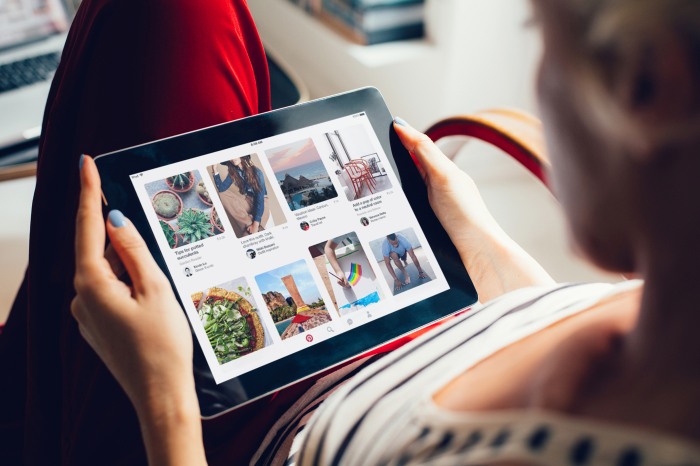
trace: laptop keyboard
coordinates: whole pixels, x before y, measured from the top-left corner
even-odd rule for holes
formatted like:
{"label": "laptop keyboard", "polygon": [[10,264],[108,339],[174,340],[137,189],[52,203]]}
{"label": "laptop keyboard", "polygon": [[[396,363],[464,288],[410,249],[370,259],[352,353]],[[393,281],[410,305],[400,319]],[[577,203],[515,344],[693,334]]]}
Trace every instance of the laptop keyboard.
{"label": "laptop keyboard", "polygon": [[61,55],[57,52],[28,58],[3,65],[0,65],[0,93],[25,86],[51,78],[57,67]]}

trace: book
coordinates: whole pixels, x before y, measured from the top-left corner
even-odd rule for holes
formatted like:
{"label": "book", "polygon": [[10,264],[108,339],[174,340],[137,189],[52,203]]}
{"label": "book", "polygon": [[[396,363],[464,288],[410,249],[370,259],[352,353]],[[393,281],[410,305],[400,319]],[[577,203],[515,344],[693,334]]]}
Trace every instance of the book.
{"label": "book", "polygon": [[322,11],[327,12],[330,16],[335,16],[350,27],[367,33],[412,25],[424,23],[425,7],[423,3],[416,3],[393,7],[389,7],[361,9],[351,7],[345,0],[323,0],[322,5]]}
{"label": "book", "polygon": [[391,28],[368,31],[353,27],[341,19],[325,10],[322,10],[317,16],[324,24],[349,40],[360,45],[371,45],[401,40],[405,40],[419,38],[424,36],[424,24],[423,22],[392,27]]}
{"label": "book", "polygon": [[365,9],[374,7],[395,6],[405,5],[412,4],[424,3],[424,0],[342,0],[350,6],[354,8],[361,9]]}

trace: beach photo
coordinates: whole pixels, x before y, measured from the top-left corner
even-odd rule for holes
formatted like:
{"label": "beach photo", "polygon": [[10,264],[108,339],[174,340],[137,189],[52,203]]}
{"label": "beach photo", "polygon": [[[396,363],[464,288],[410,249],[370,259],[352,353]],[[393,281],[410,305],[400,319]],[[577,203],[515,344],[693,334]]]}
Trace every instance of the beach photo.
{"label": "beach photo", "polygon": [[391,183],[388,178],[386,168],[364,127],[360,125],[345,128],[324,133],[318,145],[318,149],[322,157],[332,162],[336,168],[334,174],[342,187],[348,200],[352,201],[390,189]]}
{"label": "beach photo", "polygon": [[215,236],[224,232],[224,228],[215,209],[212,205],[211,198],[198,170],[194,170],[175,174],[164,179],[145,184],[145,189],[151,201],[152,206],[159,220],[160,227],[171,249],[187,245]]}
{"label": "beach photo", "polygon": [[331,321],[331,316],[323,299],[304,260],[300,260],[264,273],[255,277],[256,282],[263,296],[265,303],[280,336],[284,340],[327,323]]}
{"label": "beach photo", "polygon": [[355,232],[345,234],[334,237],[310,247],[309,250],[325,286],[340,316],[360,310],[369,310],[378,305],[381,299],[381,293],[377,282],[377,278],[370,264],[366,254]]}
{"label": "beach photo", "polygon": [[193,294],[191,298],[215,355],[219,364],[224,364],[240,358],[273,344],[270,331],[265,328],[264,322],[260,316],[249,286],[245,278],[238,278]]}
{"label": "beach photo", "polygon": [[335,198],[338,196],[329,174],[312,139],[309,138],[265,151],[289,208],[293,211]]}
{"label": "beach photo", "polygon": [[240,238],[286,223],[286,219],[279,202],[271,188],[270,181],[266,175],[257,154],[252,154],[222,161],[206,168],[216,189],[215,192],[224,208],[225,213],[236,236]]}
{"label": "beach photo", "polygon": [[370,241],[370,247],[374,256],[378,263],[382,274],[394,296],[422,285],[434,279],[435,275],[417,236],[412,228],[399,231],[392,231],[377,239]]}

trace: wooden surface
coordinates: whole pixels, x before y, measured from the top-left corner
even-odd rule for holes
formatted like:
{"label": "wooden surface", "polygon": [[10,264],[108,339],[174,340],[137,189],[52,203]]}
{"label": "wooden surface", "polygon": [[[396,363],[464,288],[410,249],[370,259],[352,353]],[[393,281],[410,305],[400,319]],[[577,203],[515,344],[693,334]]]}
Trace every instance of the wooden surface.
{"label": "wooden surface", "polygon": [[435,141],[452,136],[464,136],[471,137],[484,141],[497,147],[502,150],[520,163],[544,183],[547,184],[546,175],[549,170],[550,164],[546,154],[545,142],[541,123],[536,117],[521,111],[510,109],[492,109],[469,115],[456,116],[441,120],[430,127],[425,133]]}

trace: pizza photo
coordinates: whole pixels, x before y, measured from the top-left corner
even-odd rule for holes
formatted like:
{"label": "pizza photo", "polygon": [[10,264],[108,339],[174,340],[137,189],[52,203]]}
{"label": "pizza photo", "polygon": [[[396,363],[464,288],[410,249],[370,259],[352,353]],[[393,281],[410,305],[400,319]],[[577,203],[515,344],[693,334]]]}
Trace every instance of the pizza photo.
{"label": "pizza photo", "polygon": [[256,351],[266,346],[266,334],[255,306],[249,300],[237,293],[221,287],[213,287],[205,292],[195,293],[191,296],[199,317],[219,364],[224,364]]}

